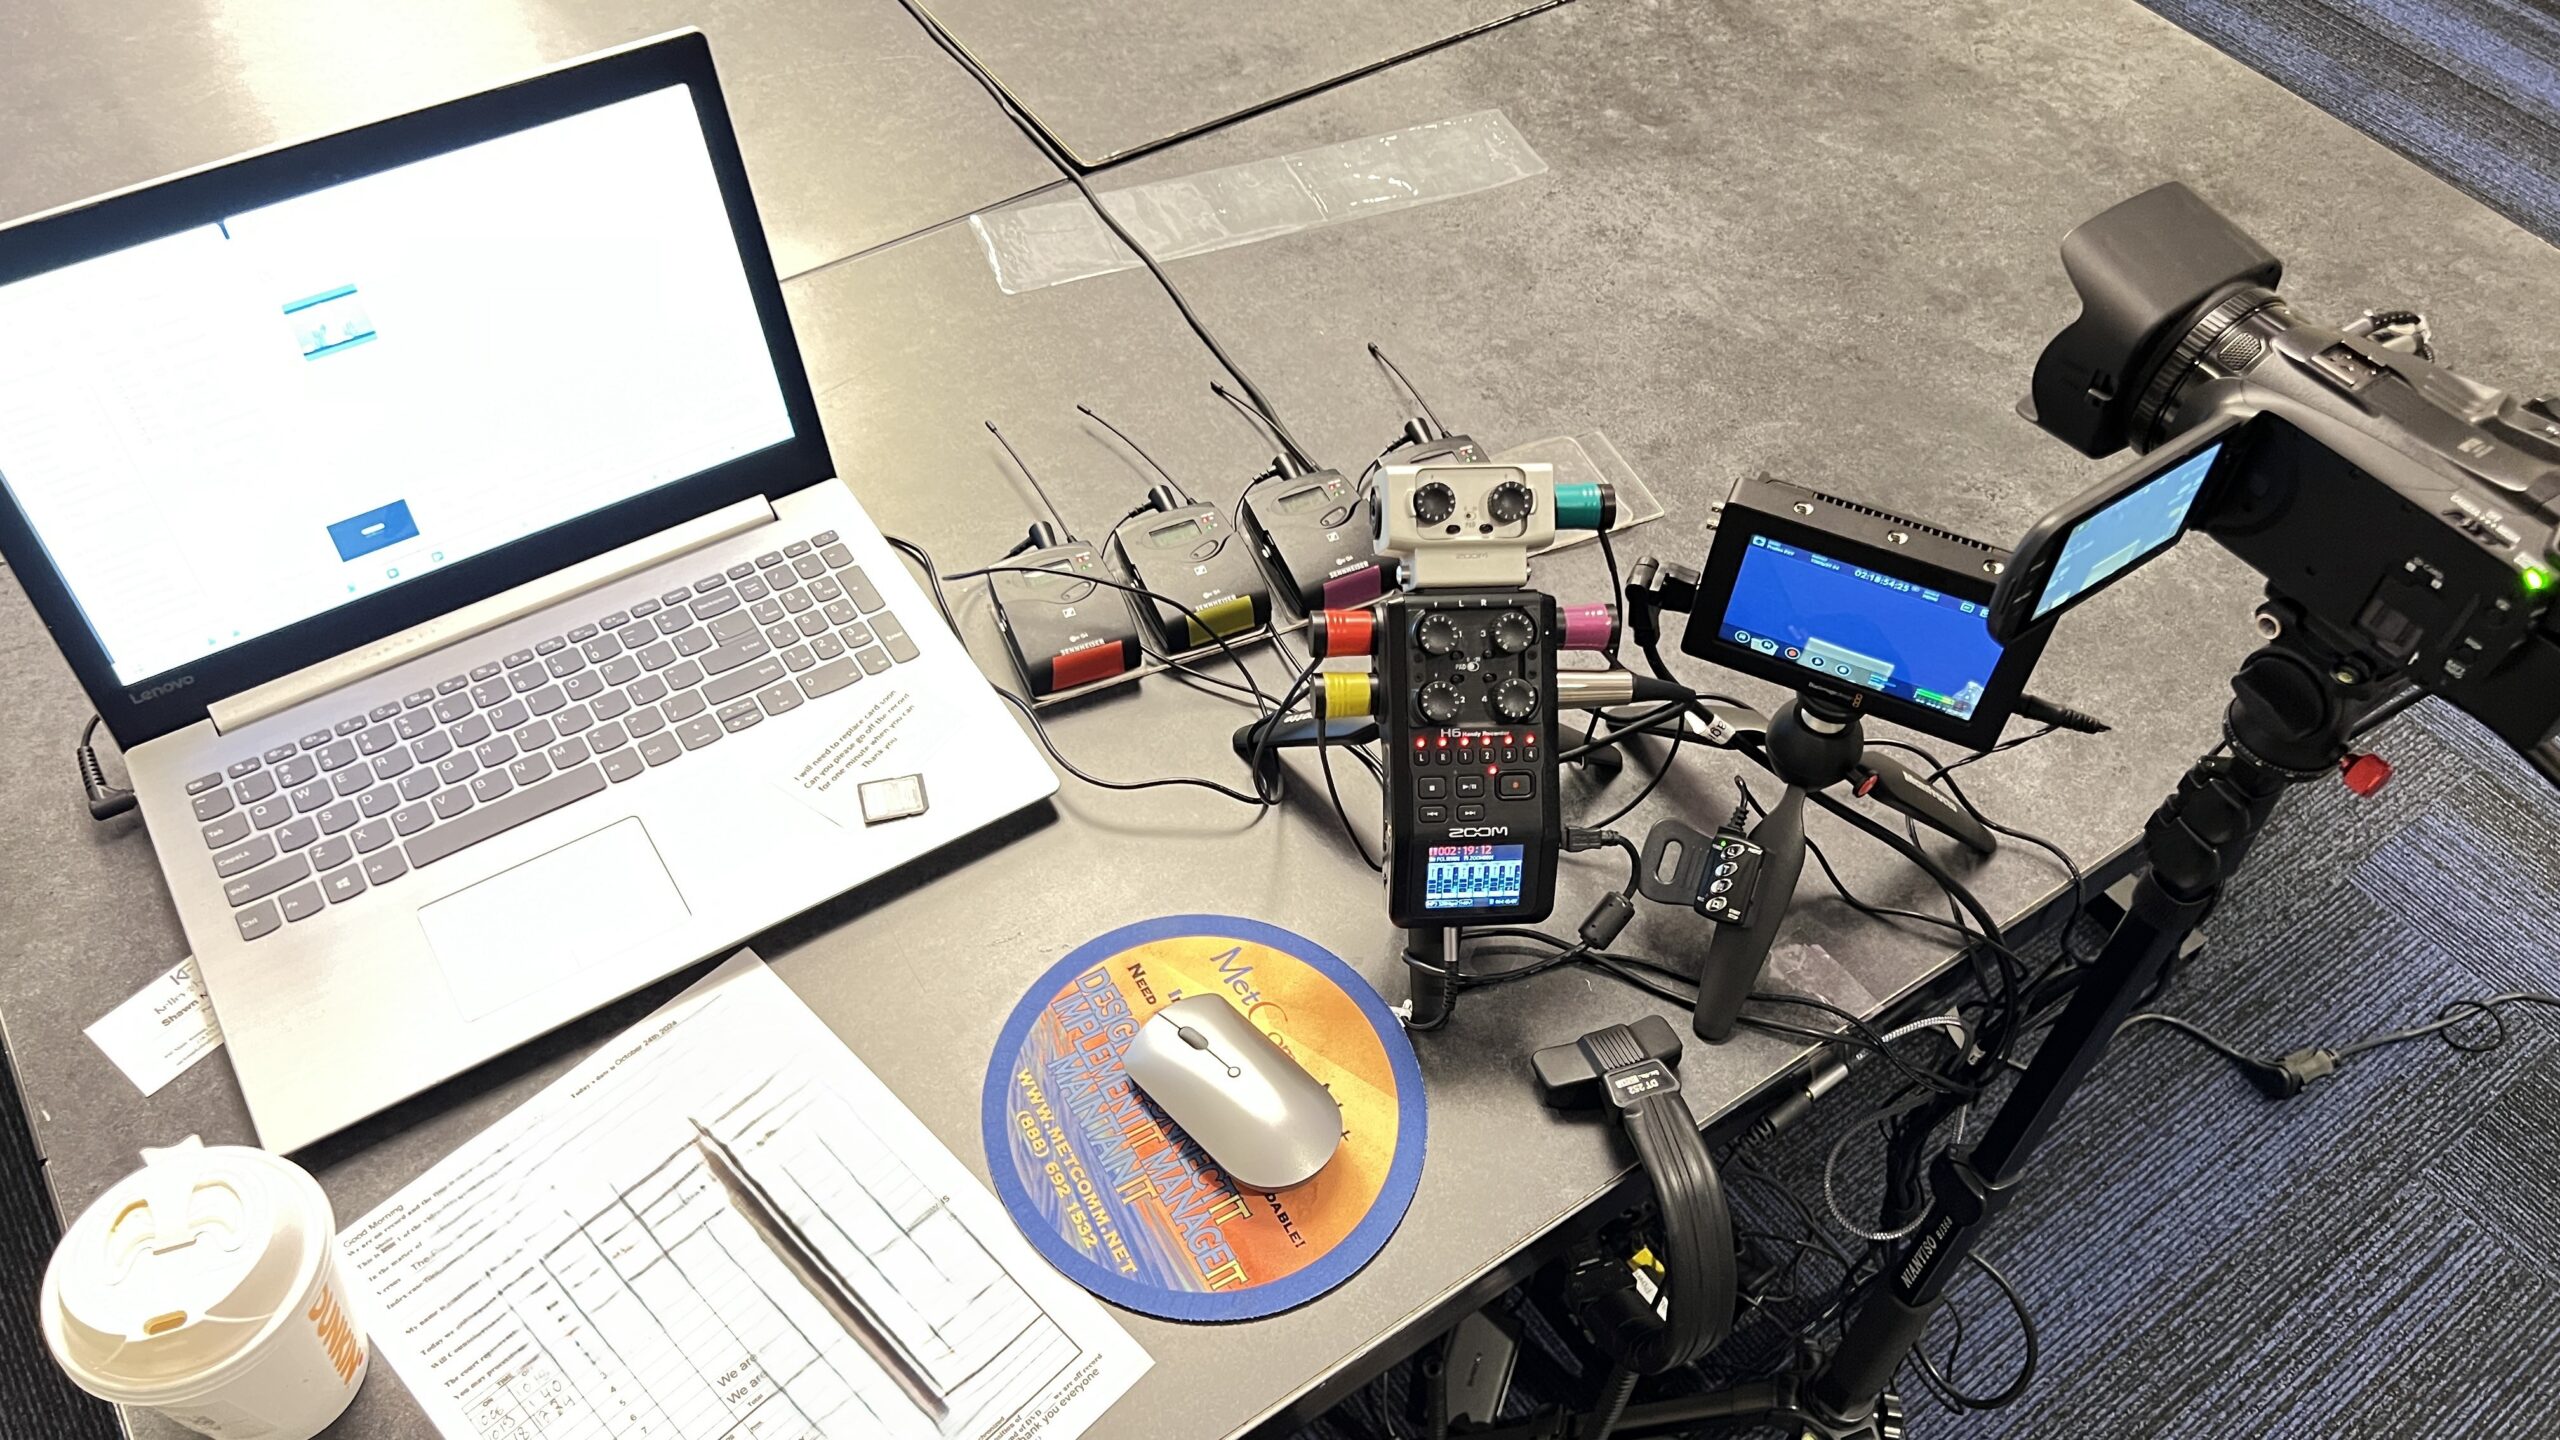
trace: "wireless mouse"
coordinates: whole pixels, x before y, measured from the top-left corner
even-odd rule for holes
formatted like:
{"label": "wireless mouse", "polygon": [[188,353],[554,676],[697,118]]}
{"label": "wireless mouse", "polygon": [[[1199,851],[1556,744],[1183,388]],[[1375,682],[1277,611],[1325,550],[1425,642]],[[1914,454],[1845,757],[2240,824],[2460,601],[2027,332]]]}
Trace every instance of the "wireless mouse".
{"label": "wireless mouse", "polygon": [[1123,1056],[1126,1074],[1240,1187],[1262,1192],[1303,1183],[1331,1159],[1341,1140],[1341,1110],[1329,1091],[1221,995],[1189,995],[1165,1006],[1143,1024]]}

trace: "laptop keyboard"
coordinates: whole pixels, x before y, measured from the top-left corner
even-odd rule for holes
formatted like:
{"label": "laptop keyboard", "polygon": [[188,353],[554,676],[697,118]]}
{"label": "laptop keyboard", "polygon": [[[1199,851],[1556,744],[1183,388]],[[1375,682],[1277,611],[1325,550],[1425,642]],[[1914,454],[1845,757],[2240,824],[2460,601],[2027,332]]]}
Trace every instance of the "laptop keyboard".
{"label": "laptop keyboard", "polygon": [[831,530],[738,563],[521,649],[471,666],[435,684],[196,778],[185,786],[243,940],[257,940],[518,826],[711,746],[725,736],[834,695],[917,656],[917,646]]}

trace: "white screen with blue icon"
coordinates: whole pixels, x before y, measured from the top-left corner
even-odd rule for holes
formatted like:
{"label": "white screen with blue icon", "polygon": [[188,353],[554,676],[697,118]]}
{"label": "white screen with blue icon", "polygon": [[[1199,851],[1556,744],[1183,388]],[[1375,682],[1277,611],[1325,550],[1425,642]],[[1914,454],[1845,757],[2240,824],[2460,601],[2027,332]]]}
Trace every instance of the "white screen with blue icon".
{"label": "white screen with blue icon", "polygon": [[303,194],[0,287],[0,475],[126,685],[789,439],[794,430],[690,90],[678,85]]}
{"label": "white screen with blue icon", "polygon": [[1969,720],[1986,693],[2004,649],[1989,633],[1986,606],[1861,567],[1802,546],[1755,534],[1741,561],[1720,623],[1723,640],[1790,663],[1834,682],[1850,684]]}
{"label": "white screen with blue icon", "polygon": [[2031,618],[2040,619],[2083,594],[2097,588],[2182,534],[2190,511],[2222,446],[2218,440],[2082,520],[2065,540]]}

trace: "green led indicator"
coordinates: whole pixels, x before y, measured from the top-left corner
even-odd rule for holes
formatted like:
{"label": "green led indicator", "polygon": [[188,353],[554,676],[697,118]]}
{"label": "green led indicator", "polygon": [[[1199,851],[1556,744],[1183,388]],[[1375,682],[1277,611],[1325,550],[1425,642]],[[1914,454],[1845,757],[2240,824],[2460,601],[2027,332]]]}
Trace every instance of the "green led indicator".
{"label": "green led indicator", "polygon": [[2551,575],[2544,570],[2529,567],[2523,573],[2524,584],[2528,591],[2541,592],[2551,585]]}

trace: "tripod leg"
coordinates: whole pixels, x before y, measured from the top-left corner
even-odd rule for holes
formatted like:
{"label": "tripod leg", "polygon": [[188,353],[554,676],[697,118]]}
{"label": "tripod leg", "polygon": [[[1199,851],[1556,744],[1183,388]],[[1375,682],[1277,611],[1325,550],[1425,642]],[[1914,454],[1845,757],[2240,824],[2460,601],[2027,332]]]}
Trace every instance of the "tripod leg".
{"label": "tripod leg", "polygon": [[1996,852],[1997,835],[1945,795],[1919,782],[1904,765],[1877,751],[1868,750],[1850,777],[1856,793],[1885,805],[1964,844],[1969,849],[1983,856]]}
{"label": "tripod leg", "polygon": [[1935,1198],[1926,1220],[1867,1294],[1839,1349],[1805,1387],[1810,1409],[1844,1419],[1860,1419],[1887,1388],[1934,1315],[1978,1233],[2003,1207],[2028,1154],[2061,1112],[2062,1105],[2104,1053],[2115,1032],[2207,909],[2206,903],[2174,901],[2147,872],[2137,889],[2134,907],[2122,920],[1983,1140],[1969,1156],[1943,1158],[1933,1175]]}
{"label": "tripod leg", "polygon": [[2004,1208],[2028,1160],[2131,1013],[2240,864],[2285,787],[2333,767],[2345,749],[2351,691],[2325,689],[2327,675],[2350,673],[2332,658],[2295,654],[2284,642],[2255,653],[2236,677],[2228,725],[2235,754],[2198,762],[2145,827],[2147,863],[2129,908],[2020,1081],[1970,1152],[1942,1155],[1932,1170],[1933,1202],[1920,1227],[1871,1284],[1840,1346],[1803,1387],[1806,1408],[1820,1417],[1852,1420],[1868,1415],[1908,1354],[1985,1226]]}

